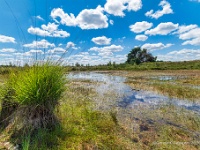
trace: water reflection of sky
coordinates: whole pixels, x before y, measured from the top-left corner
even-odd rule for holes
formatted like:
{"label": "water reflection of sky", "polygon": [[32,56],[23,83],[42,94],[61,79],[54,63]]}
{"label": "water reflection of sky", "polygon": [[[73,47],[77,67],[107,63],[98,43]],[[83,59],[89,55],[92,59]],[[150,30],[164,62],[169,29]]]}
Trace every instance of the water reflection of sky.
{"label": "water reflection of sky", "polygon": [[111,93],[115,93],[116,96],[117,94],[118,100],[116,105],[120,107],[137,107],[138,105],[142,106],[141,105],[153,107],[163,105],[167,105],[172,104],[174,105],[183,107],[189,110],[192,110],[200,113],[200,104],[195,103],[190,101],[174,99],[169,98],[165,96],[149,91],[145,91],[141,90],[141,91],[134,90],[123,82],[127,81],[125,77],[106,75],[108,74],[103,74],[92,72],[81,72],[77,73],[70,73],[68,76],[69,80],[70,79],[89,80],[97,82],[101,82],[101,84],[95,86],[96,90],[100,96],[105,96],[108,91]]}

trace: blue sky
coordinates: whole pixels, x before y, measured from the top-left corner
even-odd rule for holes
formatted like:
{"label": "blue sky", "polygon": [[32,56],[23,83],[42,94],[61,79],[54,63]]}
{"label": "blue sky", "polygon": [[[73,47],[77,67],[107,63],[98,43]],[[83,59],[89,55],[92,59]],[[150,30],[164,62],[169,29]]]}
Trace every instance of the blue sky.
{"label": "blue sky", "polygon": [[71,65],[77,63],[94,65],[99,64],[105,64],[110,61],[118,63],[126,62],[126,56],[132,48],[138,46],[145,48],[160,60],[169,61],[183,61],[200,59],[200,21],[199,16],[200,4],[200,0],[148,0],[58,0],[4,0],[0,0],[0,64],[9,64],[9,62],[20,65],[33,62],[37,58],[38,61],[47,59],[56,60],[62,58],[62,61]]}

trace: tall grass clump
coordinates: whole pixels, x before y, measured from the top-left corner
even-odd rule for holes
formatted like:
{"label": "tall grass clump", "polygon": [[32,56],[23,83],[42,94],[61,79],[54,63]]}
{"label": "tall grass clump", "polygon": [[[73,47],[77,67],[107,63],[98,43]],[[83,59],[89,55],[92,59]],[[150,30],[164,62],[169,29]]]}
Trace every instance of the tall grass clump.
{"label": "tall grass clump", "polygon": [[62,67],[58,66],[60,65],[55,65],[51,63],[46,63],[42,65],[37,65],[27,69],[23,71],[18,74],[12,74],[10,82],[11,88],[15,91],[14,100],[21,105],[36,105],[45,106],[45,107],[50,104],[52,106],[57,103],[57,102],[65,88],[64,86],[65,84],[65,79],[63,75]]}
{"label": "tall grass clump", "polygon": [[[2,101],[2,109],[1,118],[3,118],[4,116],[4,120],[1,119],[1,122],[6,122],[6,126],[11,126],[13,131],[15,135],[23,135],[23,133],[31,132],[36,129],[43,128],[51,128],[56,126],[58,122],[54,113],[54,109],[62,95],[65,89],[66,78],[65,80],[63,67],[58,64],[56,64],[49,62],[42,64],[37,64],[31,67],[29,67],[17,73],[12,73],[8,81],[6,91],[7,91]],[[9,109],[15,105],[14,109]]]}

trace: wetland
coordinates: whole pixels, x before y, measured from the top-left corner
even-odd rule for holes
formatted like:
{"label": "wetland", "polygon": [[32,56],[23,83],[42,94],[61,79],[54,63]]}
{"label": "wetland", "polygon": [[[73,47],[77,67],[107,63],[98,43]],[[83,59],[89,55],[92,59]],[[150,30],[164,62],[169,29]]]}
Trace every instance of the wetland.
{"label": "wetland", "polygon": [[[200,147],[200,100],[199,96],[200,92],[200,70],[180,70],[174,71],[167,70],[163,71],[103,71],[69,72],[64,76],[67,78],[66,89],[55,108],[54,114],[59,121],[59,125],[55,129],[51,131],[44,129],[38,131],[31,136],[20,136],[12,138],[12,130],[9,125],[6,129],[1,128],[0,141],[0,148],[8,149],[10,147],[22,149],[27,146],[30,149],[37,149],[38,145],[42,149],[125,149],[129,150],[136,149],[140,150],[147,149],[154,149],[158,150],[165,149],[170,150],[174,149],[193,150],[198,150]],[[0,81],[2,89],[5,85],[8,77],[3,75]]]}
{"label": "wetland", "polygon": [[96,96],[92,98],[94,99],[93,109],[97,109],[101,111],[105,111],[109,112],[116,117],[116,121],[122,128],[126,130],[126,134],[131,137],[133,141],[143,146],[147,149],[151,148],[156,149],[199,149],[200,133],[200,101],[199,97],[200,91],[199,87],[200,71],[121,71],[103,71],[101,72],[73,72],[69,74],[68,78],[75,83],[79,84],[85,88],[96,90]]}

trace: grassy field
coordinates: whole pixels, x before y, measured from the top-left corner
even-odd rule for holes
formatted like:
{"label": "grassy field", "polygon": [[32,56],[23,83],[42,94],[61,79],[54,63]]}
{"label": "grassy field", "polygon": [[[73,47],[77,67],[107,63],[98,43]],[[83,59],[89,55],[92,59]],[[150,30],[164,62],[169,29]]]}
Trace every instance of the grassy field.
{"label": "grassy field", "polygon": [[[59,123],[53,128],[39,128],[33,132],[14,136],[12,133],[14,129],[9,126],[0,129],[0,149],[7,149],[17,147],[24,150],[49,149],[57,150],[74,149],[82,150],[101,149],[116,149],[120,150],[125,149],[129,150],[136,149],[141,150],[145,149],[149,150],[153,149],[158,150],[166,149],[167,150],[196,150],[200,148],[200,119],[199,114],[173,105],[152,106],[140,105],[133,109],[127,108],[112,107],[111,109],[102,109],[105,105],[109,105],[117,99],[117,93],[111,93],[108,88],[106,95],[101,96],[96,92],[95,87],[105,83],[86,80],[74,80],[66,82],[65,86],[66,88],[53,111]],[[196,102],[199,102],[200,84],[200,70],[171,70],[155,71],[112,71],[102,72],[111,75],[123,76],[127,78],[126,83],[135,90],[147,90],[157,92],[173,98],[185,99]],[[5,84],[9,77],[8,72],[0,74],[0,86],[2,90],[5,86]]]}

